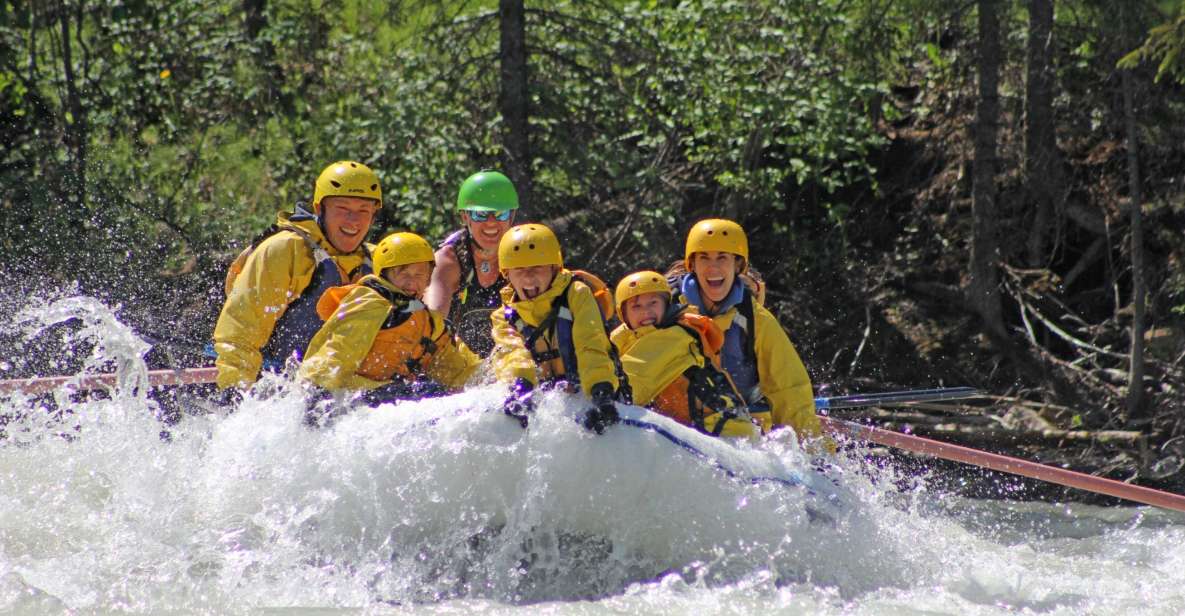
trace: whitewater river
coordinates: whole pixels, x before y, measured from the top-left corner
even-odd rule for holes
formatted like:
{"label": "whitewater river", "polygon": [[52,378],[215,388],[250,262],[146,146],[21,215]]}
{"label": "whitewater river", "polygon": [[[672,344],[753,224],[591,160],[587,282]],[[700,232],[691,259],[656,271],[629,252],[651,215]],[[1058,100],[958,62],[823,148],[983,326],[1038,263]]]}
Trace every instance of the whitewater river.
{"label": "whitewater river", "polygon": [[47,421],[40,402],[20,395],[0,396],[0,413],[13,417],[0,444],[0,613],[504,613],[534,611],[561,614],[644,613],[879,614],[1180,614],[1185,608],[1185,517],[1147,507],[1107,508],[1060,504],[969,500],[925,490],[921,483],[869,465],[856,446],[823,473],[814,469],[790,438],[737,447],[692,433],[637,408],[622,411],[637,424],[614,426],[599,437],[579,427],[580,401],[554,394],[543,397],[528,430],[496,411],[504,394],[496,387],[477,388],[457,396],[358,410],[321,429],[306,426],[300,389],[275,376],[236,409],[187,414],[163,439],[154,403],[134,387],[145,370],[138,358],[148,347],[94,301],[64,300],[17,318],[32,341],[47,324],[78,317],[84,325],[67,341],[79,348],[95,342],[88,370],[120,368],[125,383],[106,399],[70,403],[65,390],[56,393],[60,406],[71,410],[64,423]]}

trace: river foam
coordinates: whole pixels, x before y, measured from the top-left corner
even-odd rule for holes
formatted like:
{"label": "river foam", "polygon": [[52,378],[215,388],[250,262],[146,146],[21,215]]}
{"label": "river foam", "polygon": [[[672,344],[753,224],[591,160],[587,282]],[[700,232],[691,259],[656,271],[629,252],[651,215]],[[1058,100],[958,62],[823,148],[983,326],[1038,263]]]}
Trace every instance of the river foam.
{"label": "river foam", "polygon": [[856,446],[821,471],[786,436],[755,446],[712,440],[636,407],[621,412],[637,424],[612,426],[600,437],[580,427],[580,399],[556,393],[542,395],[528,430],[498,412],[504,391],[489,385],[449,397],[355,409],[324,427],[307,426],[302,388],[282,376],[270,376],[234,410],[194,402],[176,425],[162,426],[156,402],[142,389],[144,345],[94,300],[70,297],[20,317],[32,340],[47,323],[80,318],[73,346],[92,341],[88,370],[119,368],[122,386],[82,401],[63,388],[51,401],[16,395],[0,398],[0,412],[12,417],[0,446],[0,609],[40,613],[77,610],[146,612],[318,608],[348,611],[500,612],[542,608],[559,613],[1014,613],[1175,613],[1183,606],[1182,517],[1146,508],[1102,508],[1002,501],[972,501],[926,491],[922,485],[867,464]]}

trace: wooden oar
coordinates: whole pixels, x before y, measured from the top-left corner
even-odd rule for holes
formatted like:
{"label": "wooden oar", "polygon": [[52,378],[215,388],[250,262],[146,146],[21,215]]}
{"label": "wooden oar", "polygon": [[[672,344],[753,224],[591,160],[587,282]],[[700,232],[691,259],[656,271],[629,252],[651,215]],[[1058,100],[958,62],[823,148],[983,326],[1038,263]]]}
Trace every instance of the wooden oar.
{"label": "wooden oar", "polygon": [[[38,394],[50,392],[77,379],[75,386],[80,390],[95,389],[114,386],[118,383],[117,374],[98,374],[80,377],[66,376],[0,380],[0,394],[19,392],[27,394]],[[180,370],[155,370],[147,372],[149,386],[211,383],[215,381],[217,376],[217,367],[205,367]]]}
{"label": "wooden oar", "polygon": [[[819,416],[822,426],[829,432],[917,453],[1044,481],[1172,510],[1185,512],[1185,496],[1126,483],[1011,457],[860,424],[826,416]],[[917,396],[911,397],[904,392],[824,398],[815,400],[820,408],[847,408],[896,404],[943,399],[974,397],[979,394],[970,388],[951,388],[947,390],[917,390]],[[828,402],[819,406],[820,399]]]}

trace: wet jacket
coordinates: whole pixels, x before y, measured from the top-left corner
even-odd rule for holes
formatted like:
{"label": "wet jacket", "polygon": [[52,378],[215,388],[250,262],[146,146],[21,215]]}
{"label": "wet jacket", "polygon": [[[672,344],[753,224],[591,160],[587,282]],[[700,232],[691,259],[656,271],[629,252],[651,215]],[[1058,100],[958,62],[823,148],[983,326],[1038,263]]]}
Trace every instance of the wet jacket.
{"label": "wet jacket", "polygon": [[468,230],[463,228],[451,234],[441,245],[453,247],[460,266],[460,287],[451,300],[449,315],[461,339],[479,356],[486,357],[492,352],[494,344],[491,334],[490,323],[490,314],[502,305],[500,290],[509,283],[500,275],[494,283],[487,287],[481,287],[472,254],[472,240]]}
{"label": "wet jacket", "polygon": [[280,213],[276,224],[281,230],[263,240],[250,252],[232,283],[214,331],[218,387],[247,386],[256,380],[265,357],[281,364],[294,353],[301,354],[321,324],[316,312],[316,304],[323,290],[349,282],[352,278],[367,273],[370,261],[365,245],[350,253],[341,253],[326,239],[315,217],[299,208],[295,214]]}
{"label": "wet jacket", "polygon": [[374,389],[397,380],[408,383],[425,378],[431,379],[452,390],[461,389],[481,360],[461,342],[455,341],[443,318],[415,298],[407,296],[382,277],[371,275],[354,284],[331,289],[321,296],[316,309],[326,321],[311,341],[300,370],[300,376],[328,390],[349,389]]}
{"label": "wet jacket", "polygon": [[[695,306],[702,313],[712,317],[725,336],[720,362],[752,409],[758,409],[763,402],[769,405],[769,416],[753,415],[762,420],[764,432],[781,425],[791,426],[801,438],[815,438],[822,434],[821,425],[815,413],[813,393],[809,377],[799,355],[776,317],[752,297],[746,286],[738,278],[730,292],[714,313],[707,312],[694,275],[688,273],[676,281],[675,301]],[[752,323],[740,312],[745,300],[752,310]]]}
{"label": "wet jacket", "polygon": [[[600,308],[589,286],[575,279],[570,271],[563,269],[556,275],[549,288],[532,300],[516,300],[515,290],[508,285],[501,290],[503,307],[491,313],[492,333],[495,344],[491,362],[499,381],[512,384],[519,377],[535,384],[555,380],[578,381],[583,391],[588,395],[592,386],[602,382],[610,383],[616,392],[619,385]],[[526,339],[515,326],[515,320],[521,320],[521,325],[531,329],[540,328],[533,350],[528,348]],[[567,294],[567,313],[548,319],[561,294]],[[562,327],[570,327],[570,344],[561,344]],[[568,374],[565,364],[575,362],[576,374]],[[558,323],[561,318],[568,323]]]}
{"label": "wet jacket", "polygon": [[[610,336],[618,350],[623,368],[629,380],[636,404],[650,406],[660,413],[707,433],[723,436],[757,438],[760,434],[760,427],[747,418],[747,412],[730,420],[726,414],[744,406],[740,395],[719,369],[717,356],[724,337],[711,318],[696,314],[684,306],[672,305],[662,320],[656,325],[632,329],[624,324],[617,327]],[[691,379],[713,390],[708,396],[698,392]]]}

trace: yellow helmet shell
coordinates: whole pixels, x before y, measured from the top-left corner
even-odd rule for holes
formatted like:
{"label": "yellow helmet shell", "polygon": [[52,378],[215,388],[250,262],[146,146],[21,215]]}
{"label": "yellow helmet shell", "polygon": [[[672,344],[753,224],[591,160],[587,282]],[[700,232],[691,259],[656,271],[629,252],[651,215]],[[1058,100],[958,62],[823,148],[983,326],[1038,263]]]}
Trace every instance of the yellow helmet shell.
{"label": "yellow helmet shell", "polygon": [[316,212],[320,214],[320,206],[323,198],[336,196],[369,198],[375,200],[381,209],[382,203],[382,194],[379,180],[376,174],[367,165],[354,161],[339,161],[330,165],[323,170],[316,182],[313,203]]}
{"label": "yellow helmet shell", "polygon": [[671,295],[669,286],[664,276],[654,271],[640,271],[628,275],[619,282],[615,291],[616,310],[618,318],[625,323],[624,312],[624,305],[628,299],[649,293],[663,293],[669,301]]}
{"label": "yellow helmet shell", "polygon": [[558,240],[554,233],[547,226],[537,223],[530,223],[513,227],[504,234],[500,241],[498,251],[499,267],[502,272],[515,268],[549,265],[563,266],[562,254]]}
{"label": "yellow helmet shell", "polygon": [[374,272],[379,273],[388,268],[422,262],[434,262],[434,252],[428,242],[422,237],[416,234],[408,232],[399,232],[387,236],[380,241],[373,252]]}
{"label": "yellow helmet shell", "polygon": [[733,221],[725,219],[706,219],[698,222],[692,227],[688,234],[685,251],[685,266],[688,271],[692,271],[692,257],[695,252],[722,252],[734,254],[740,256],[743,261],[741,272],[747,271],[749,259],[749,248],[746,234],[741,226]]}

